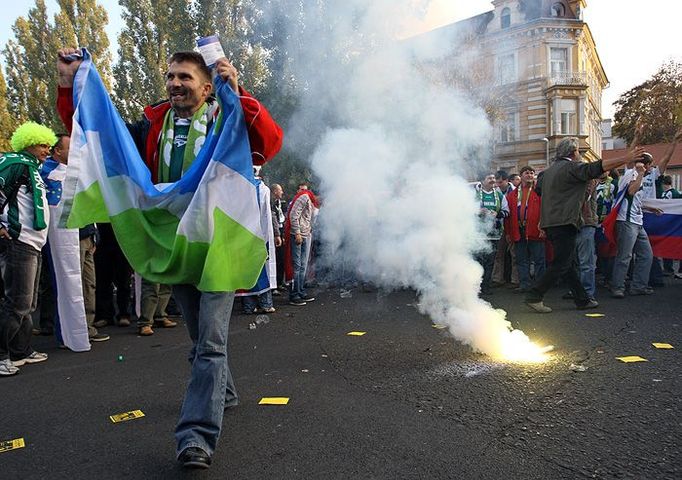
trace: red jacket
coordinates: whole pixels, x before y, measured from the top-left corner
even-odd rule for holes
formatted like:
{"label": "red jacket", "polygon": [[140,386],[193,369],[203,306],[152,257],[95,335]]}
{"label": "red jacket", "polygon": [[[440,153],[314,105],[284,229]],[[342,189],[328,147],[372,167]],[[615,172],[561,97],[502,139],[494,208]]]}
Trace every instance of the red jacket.
{"label": "red jacket", "polygon": [[[281,148],[283,136],[282,130],[263,105],[245,90],[239,87],[240,100],[248,133],[252,154],[253,165],[262,165],[273,158]],[[143,159],[151,172],[153,182],[158,183],[159,157],[159,148],[158,144],[165,114],[171,108],[168,100],[145,107],[143,119],[127,126]],[[58,89],[57,110],[65,126],[70,134],[72,128],[73,106],[73,93],[71,88],[60,88]]]}
{"label": "red jacket", "polygon": [[[530,196],[522,199],[522,203],[521,208],[525,208],[526,202],[526,198],[528,199],[526,214],[526,221],[525,236],[527,240],[536,241],[545,241],[540,236],[540,228],[539,228],[541,208],[541,197],[535,192],[534,187],[530,191]],[[505,232],[513,242],[517,242],[521,240],[519,221],[518,194],[519,189],[523,187],[521,185],[517,188],[506,195],[509,206],[510,214],[505,220]],[[524,188],[524,197],[527,192]]]}

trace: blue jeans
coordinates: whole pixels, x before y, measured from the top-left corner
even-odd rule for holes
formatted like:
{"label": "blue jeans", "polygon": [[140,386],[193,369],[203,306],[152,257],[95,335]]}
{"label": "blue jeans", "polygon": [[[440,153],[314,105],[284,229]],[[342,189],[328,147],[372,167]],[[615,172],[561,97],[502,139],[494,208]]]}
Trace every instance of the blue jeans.
{"label": "blue jeans", "polygon": [[293,269],[293,280],[290,289],[290,299],[302,298],[306,296],[305,287],[304,289],[309,250],[308,246],[310,238],[303,237],[303,242],[298,246],[295,241],[295,235],[291,235],[290,238],[291,253]]}
{"label": "blue jeans", "polygon": [[193,344],[189,357],[191,364],[191,373],[175,434],[178,455],[187,447],[198,447],[212,455],[215,450],[221,429],[225,407],[239,404],[228,362],[228,337],[229,323],[235,292],[201,292],[191,285],[175,285],[172,290],[179,305]]}
{"label": "blue jeans", "polygon": [[583,226],[578,234],[576,243],[578,268],[581,284],[590,298],[594,298],[596,291],[596,281],[595,277],[596,271],[596,262],[597,258],[596,254],[595,235],[595,231],[596,227],[592,226]]}
{"label": "blue jeans", "polygon": [[261,294],[257,295],[251,295],[242,297],[243,309],[245,313],[252,313],[258,308],[265,309],[273,307],[272,292],[271,290],[267,290],[267,291]]}
{"label": "blue jeans", "polygon": [[5,294],[0,303],[0,360],[5,360],[9,358],[16,360],[22,359],[30,355],[33,351],[30,345],[31,341],[33,324],[31,314],[37,307],[40,277],[41,261],[41,252],[29,245],[17,240],[2,240],[7,249],[0,255]]}
{"label": "blue jeans", "polygon": [[625,279],[634,253],[635,257],[632,278],[631,289],[635,289],[639,290],[644,289],[648,286],[651,266],[653,259],[653,255],[648,236],[643,226],[624,221],[617,221],[617,253],[614,265],[611,285],[614,290],[624,290],[625,286]]}
{"label": "blue jeans", "polygon": [[546,266],[545,249],[545,245],[543,241],[537,241],[522,239],[514,244],[515,249],[520,288],[527,289],[531,288],[530,268],[530,264],[534,263],[534,278],[538,279],[544,274]]}

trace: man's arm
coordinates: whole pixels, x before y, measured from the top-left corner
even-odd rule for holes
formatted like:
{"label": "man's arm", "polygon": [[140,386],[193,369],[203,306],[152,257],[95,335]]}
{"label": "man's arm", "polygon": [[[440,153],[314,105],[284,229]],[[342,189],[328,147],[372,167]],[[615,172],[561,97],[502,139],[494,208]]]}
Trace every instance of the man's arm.
{"label": "man's arm", "polygon": [[677,132],[672,142],[669,146],[661,160],[654,165],[658,167],[660,176],[664,174],[671,159],[675,151],[677,145],[682,139],[682,127],[680,127]]}
{"label": "man's arm", "polygon": [[635,169],[638,175],[632,180],[631,180],[628,186],[628,196],[632,197],[640,190],[642,182],[644,177],[645,168],[642,162],[636,162]]}

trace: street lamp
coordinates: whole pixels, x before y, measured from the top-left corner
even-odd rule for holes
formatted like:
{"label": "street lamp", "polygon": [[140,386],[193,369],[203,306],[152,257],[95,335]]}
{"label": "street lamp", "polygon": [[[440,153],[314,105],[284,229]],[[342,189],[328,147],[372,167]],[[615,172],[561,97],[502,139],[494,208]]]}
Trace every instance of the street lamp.
{"label": "street lamp", "polygon": [[549,139],[545,137],[545,138],[541,139],[545,142],[546,146],[546,166],[549,167],[550,160],[549,159]]}

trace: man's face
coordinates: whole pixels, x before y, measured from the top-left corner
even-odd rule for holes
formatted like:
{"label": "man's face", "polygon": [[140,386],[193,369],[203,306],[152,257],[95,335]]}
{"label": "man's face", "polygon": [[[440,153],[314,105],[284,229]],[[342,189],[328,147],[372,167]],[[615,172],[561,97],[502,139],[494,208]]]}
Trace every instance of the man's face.
{"label": "man's face", "polygon": [[282,187],[278,185],[273,188],[273,194],[276,199],[280,199],[282,198],[284,193]]}
{"label": "man's face", "polygon": [[534,181],[535,177],[535,172],[531,170],[525,170],[521,175],[522,181],[524,185],[526,185],[530,184]]}
{"label": "man's face", "polygon": [[495,181],[498,188],[503,191],[507,189],[509,183],[507,179],[501,179],[503,178],[495,179],[493,175],[494,182]]}
{"label": "man's face", "polygon": [[192,62],[175,62],[170,64],[166,76],[166,90],[172,107],[177,115],[182,118],[189,117],[197,111],[206,100],[211,92],[212,86],[211,81],[205,77],[200,68]]}
{"label": "man's face", "polygon": [[40,144],[38,145],[33,145],[26,148],[25,147],[25,151],[36,157],[40,162],[44,162],[49,155],[51,146],[44,144]]}
{"label": "man's face", "polygon": [[70,144],[70,137],[66,136],[60,138],[59,142],[57,144],[54,148],[53,155],[52,155],[54,159],[63,164],[68,164],[68,155]]}
{"label": "man's face", "polygon": [[518,186],[522,181],[521,177],[519,176],[514,176],[511,182],[514,187],[518,187]]}
{"label": "man's face", "polygon": [[308,188],[308,186],[306,185],[299,185],[298,191],[307,190]]}
{"label": "man's face", "polygon": [[495,180],[495,176],[492,174],[490,174],[483,179],[482,183],[482,187],[488,191],[492,189],[496,182]]}

